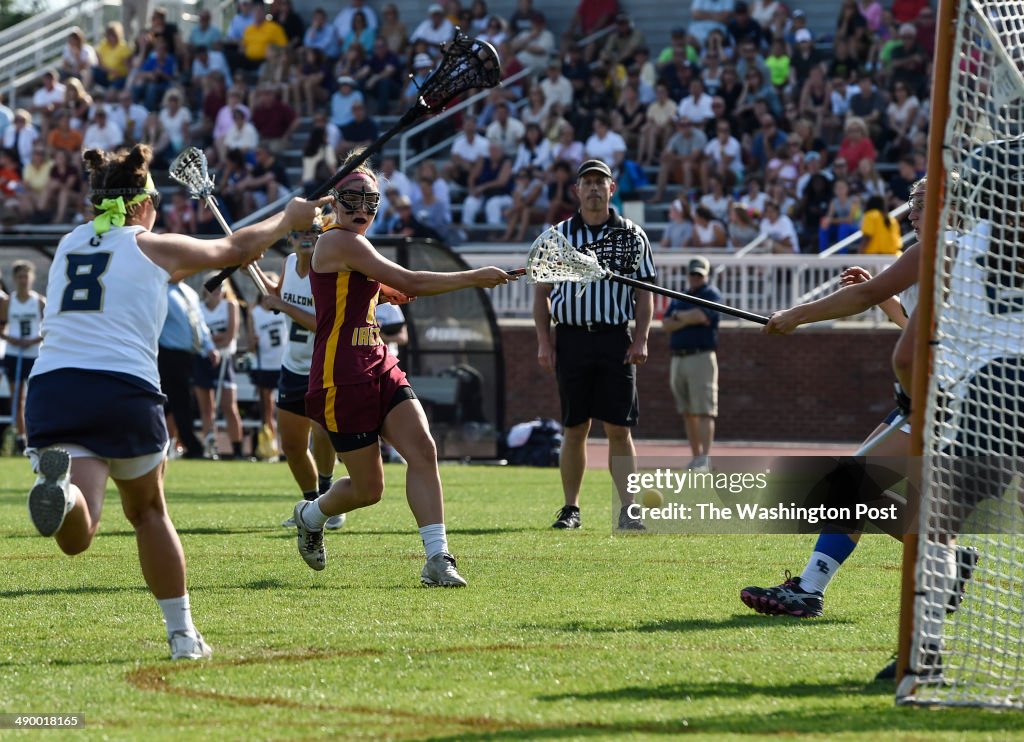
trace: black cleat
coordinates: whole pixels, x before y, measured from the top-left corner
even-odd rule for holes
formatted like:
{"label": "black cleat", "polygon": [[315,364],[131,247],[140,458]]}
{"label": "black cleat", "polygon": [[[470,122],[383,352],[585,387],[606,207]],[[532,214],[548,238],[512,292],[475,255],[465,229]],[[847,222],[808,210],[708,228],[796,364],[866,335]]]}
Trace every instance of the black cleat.
{"label": "black cleat", "polygon": [[618,518],[618,524],[617,528],[620,530],[641,531],[647,530],[640,519],[629,516],[629,506],[623,506],[620,510]]}
{"label": "black cleat", "polygon": [[947,613],[953,613],[958,609],[965,595],[967,584],[971,579],[979,559],[979,551],[973,547],[966,547],[956,546],[957,564],[957,581],[953,592],[949,598],[946,610]]}
{"label": "black cleat", "polygon": [[819,592],[806,592],[800,588],[800,577],[794,577],[786,570],[786,580],[781,585],[766,588],[756,587],[748,587],[741,590],[740,596],[743,603],[757,612],[767,615],[790,615],[798,617],[820,617],[823,613],[823,594]]}
{"label": "black cleat", "polygon": [[581,527],[580,511],[578,507],[566,505],[558,513],[555,521],[551,528],[560,529],[577,529]]}

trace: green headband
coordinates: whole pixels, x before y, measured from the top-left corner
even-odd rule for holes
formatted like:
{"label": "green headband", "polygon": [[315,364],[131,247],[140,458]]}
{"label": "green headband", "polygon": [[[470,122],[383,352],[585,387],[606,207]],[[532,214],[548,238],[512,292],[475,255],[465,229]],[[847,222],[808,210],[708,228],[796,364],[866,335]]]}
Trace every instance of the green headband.
{"label": "green headband", "polygon": [[[93,221],[95,233],[100,236],[115,226],[120,227],[124,226],[128,207],[141,203],[151,197],[151,193],[156,190],[151,175],[147,175],[147,180],[142,193],[135,189],[123,189],[100,191],[94,191],[94,195],[108,195],[112,196],[116,193],[121,195],[105,198],[95,207],[96,213]],[[123,196],[135,193],[126,203]]]}

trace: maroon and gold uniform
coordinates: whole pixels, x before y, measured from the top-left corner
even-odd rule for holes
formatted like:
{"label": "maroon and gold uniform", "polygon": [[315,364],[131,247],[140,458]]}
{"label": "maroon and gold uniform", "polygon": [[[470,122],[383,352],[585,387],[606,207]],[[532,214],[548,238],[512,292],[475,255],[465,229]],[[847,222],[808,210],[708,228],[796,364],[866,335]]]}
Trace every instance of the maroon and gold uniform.
{"label": "maroon and gold uniform", "polygon": [[348,434],[374,433],[379,431],[398,388],[408,385],[405,375],[397,366],[398,359],[389,353],[375,318],[375,312],[380,286],[379,282],[357,272],[319,273],[311,268],[309,276],[316,310],[316,334],[306,402],[307,415],[330,432]]}

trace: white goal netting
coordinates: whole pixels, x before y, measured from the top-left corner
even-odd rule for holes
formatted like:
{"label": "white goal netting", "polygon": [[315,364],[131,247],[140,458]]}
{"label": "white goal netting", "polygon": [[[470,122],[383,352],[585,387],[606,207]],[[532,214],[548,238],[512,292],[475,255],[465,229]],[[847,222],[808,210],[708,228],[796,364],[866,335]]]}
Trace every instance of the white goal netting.
{"label": "white goal netting", "polygon": [[900,703],[1024,708],[1024,499],[1021,474],[1024,457],[1024,186],[1024,2],[961,1],[958,6],[951,72],[949,119],[932,123],[931,136],[942,135],[946,177],[936,275],[934,355],[926,408],[925,453],[910,669],[896,693]]}

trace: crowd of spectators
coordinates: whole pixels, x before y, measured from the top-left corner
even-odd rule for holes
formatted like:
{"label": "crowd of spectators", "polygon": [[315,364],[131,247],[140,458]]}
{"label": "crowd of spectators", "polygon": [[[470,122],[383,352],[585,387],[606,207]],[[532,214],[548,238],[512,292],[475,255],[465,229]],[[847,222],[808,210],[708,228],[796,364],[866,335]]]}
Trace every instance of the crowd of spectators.
{"label": "crowd of spectators", "polygon": [[[393,3],[374,8],[367,0],[351,0],[333,16],[319,7],[306,19],[285,0],[270,4],[238,0],[235,14],[222,30],[204,9],[186,35],[157,7],[138,32],[111,21],[94,45],[78,28],[69,32],[59,65],[44,73],[28,109],[0,107],[0,219],[9,222],[64,222],[88,218],[78,157],[81,149],[145,142],[155,149],[159,170],[187,145],[203,147],[215,172],[229,220],[248,213],[295,184],[283,159],[286,148],[301,147],[301,180],[314,183],[333,171],[348,151],[377,139],[381,119],[408,109],[456,26],[496,46],[508,82],[456,117],[416,138],[416,146],[434,145],[452,130],[460,131],[448,149],[402,174],[391,157],[379,163],[390,177],[375,231],[439,237],[456,244],[470,233],[519,242],[576,209],[571,176],[582,159],[601,158],[614,168],[618,185],[615,204],[643,199],[650,220],[664,220],[660,243],[665,248],[742,247],[761,235],[762,250],[815,252],[862,228],[891,230],[881,215],[908,199],[910,183],[922,174],[935,20],[926,0],[897,0],[888,8],[873,0],[843,0],[833,33],[815,39],[802,10],[772,0],[693,0],[688,27],[673,26],[663,47],[654,46],[614,0],[581,0],[566,28],[552,28],[531,0],[520,0],[508,19],[490,12],[485,1],[431,3],[422,18],[401,19]],[[166,200],[163,223],[167,229],[202,230],[213,218],[183,197]],[[863,249],[896,251],[884,235],[871,233],[863,239]]]}

